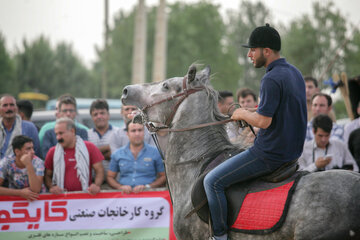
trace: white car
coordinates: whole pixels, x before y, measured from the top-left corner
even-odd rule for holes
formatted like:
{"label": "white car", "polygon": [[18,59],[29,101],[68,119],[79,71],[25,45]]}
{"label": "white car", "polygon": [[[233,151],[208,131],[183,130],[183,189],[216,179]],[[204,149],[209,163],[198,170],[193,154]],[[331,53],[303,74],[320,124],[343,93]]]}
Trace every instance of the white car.
{"label": "white car", "polygon": [[[34,111],[32,115],[31,121],[37,126],[38,130],[46,123],[51,121],[55,121],[56,120],[55,115],[55,110],[41,110],[37,111]],[[90,128],[94,127],[94,125],[90,115],[89,109],[78,109],[78,113],[75,120],[81,123]],[[120,113],[122,109],[109,109],[110,115],[110,119],[109,121],[111,125],[115,126],[120,127],[124,126],[124,121]]]}

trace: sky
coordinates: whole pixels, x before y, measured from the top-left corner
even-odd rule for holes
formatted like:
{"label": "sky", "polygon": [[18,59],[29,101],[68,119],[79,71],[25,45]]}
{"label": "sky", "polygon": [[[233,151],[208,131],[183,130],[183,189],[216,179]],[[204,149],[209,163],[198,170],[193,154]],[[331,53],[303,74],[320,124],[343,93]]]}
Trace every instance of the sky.
{"label": "sky", "polygon": [[[15,53],[17,49],[21,49],[23,38],[30,42],[42,35],[49,39],[52,47],[61,42],[70,43],[78,57],[89,67],[96,59],[95,46],[103,47],[104,27],[104,0],[0,0],[0,31],[5,38],[7,47],[11,55]],[[271,11],[275,23],[280,22],[285,24],[296,18],[306,13],[311,15],[312,4],[315,0],[263,0],[263,2]],[[339,9],[342,15],[348,17],[349,21],[359,26],[360,22],[360,15],[357,13],[360,8],[360,1],[356,0],[333,0],[337,9]],[[131,11],[134,6],[138,3],[138,0],[109,0],[109,18],[110,26],[115,15],[120,9],[124,11]],[[225,15],[226,11],[230,9],[238,9],[240,5],[241,0],[207,0],[221,6],[220,12]],[[159,0],[145,0],[147,6],[153,6],[158,4]],[[198,0],[182,0],[188,2],[198,2]],[[172,3],[177,0],[167,0],[167,3]],[[254,3],[258,0],[250,0]],[[330,0],[321,0],[323,2]]]}

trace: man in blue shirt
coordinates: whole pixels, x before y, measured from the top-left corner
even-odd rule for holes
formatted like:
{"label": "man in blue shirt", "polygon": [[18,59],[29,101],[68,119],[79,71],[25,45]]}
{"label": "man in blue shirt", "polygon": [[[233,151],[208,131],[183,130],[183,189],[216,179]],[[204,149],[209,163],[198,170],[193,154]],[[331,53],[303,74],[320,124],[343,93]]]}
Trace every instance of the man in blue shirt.
{"label": "man in blue shirt", "polygon": [[[73,96],[69,95],[63,95],[63,96],[59,98],[59,115],[58,113],[59,118],[67,117],[75,121],[75,120],[77,113],[77,107],[76,100]],[[45,159],[49,149],[57,144],[57,140],[55,132],[55,124],[54,127],[46,131],[43,140],[41,147],[42,155],[44,159]],[[82,128],[77,125],[75,125],[75,131],[76,135],[80,136],[83,140],[88,140],[88,135],[86,130]]]}
{"label": "man in blue shirt", "polygon": [[0,158],[5,157],[13,153],[11,143],[15,136],[24,135],[29,137],[33,140],[34,148],[36,156],[41,157],[40,145],[39,143],[38,132],[36,126],[32,122],[26,121],[21,119],[20,115],[17,114],[17,108],[16,101],[14,97],[6,94],[0,98],[0,115],[1,113],[0,122]]}
{"label": "man in blue shirt", "polygon": [[266,67],[266,73],[261,81],[260,92],[260,103],[257,109],[250,109],[242,108],[236,109],[232,116],[233,120],[243,120],[260,129],[251,148],[229,159],[215,168],[205,177],[204,185],[208,200],[214,233],[214,239],[227,239],[227,205],[224,190],[232,184],[248,180],[271,173],[282,165],[296,159],[301,155],[305,138],[307,118],[305,87],[304,80],[300,71],[280,57],[281,41],[279,33],[268,24],[255,29],[250,36],[249,43],[242,46],[249,48],[248,55],[255,68]]}
{"label": "man in blue shirt", "polygon": [[[138,124],[128,121],[126,128],[127,134],[130,142],[116,151],[111,155],[110,166],[107,175],[107,183],[113,188],[121,190],[126,193],[136,192],[140,192],[146,189],[161,187],[165,185],[165,172],[161,157],[157,149],[154,147],[144,143],[144,127],[142,124]],[[118,183],[116,180],[117,172],[120,172],[120,178]]]}

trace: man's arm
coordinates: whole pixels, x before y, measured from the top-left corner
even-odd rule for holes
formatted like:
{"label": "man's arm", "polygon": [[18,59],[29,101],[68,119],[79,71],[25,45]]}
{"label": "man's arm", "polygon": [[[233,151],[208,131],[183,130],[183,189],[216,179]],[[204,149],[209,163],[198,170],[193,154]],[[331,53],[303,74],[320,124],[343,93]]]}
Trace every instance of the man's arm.
{"label": "man's arm", "polygon": [[153,183],[149,184],[151,188],[165,187],[163,186],[165,186],[166,179],[165,172],[160,172],[157,174],[157,178]]}
{"label": "man's arm", "polygon": [[101,191],[100,187],[103,182],[104,178],[104,169],[101,161],[92,165],[93,170],[94,168],[95,174],[95,179],[94,183],[91,184],[88,189],[89,193],[93,195],[94,195]]}
{"label": "man's arm", "polygon": [[37,176],[35,172],[34,167],[32,163],[32,157],[30,153],[23,155],[20,160],[25,166],[27,170],[30,188],[31,191],[38,193],[42,190],[41,189],[43,181],[43,176]]}
{"label": "man's arm", "polygon": [[104,169],[102,163],[102,161],[98,162],[92,165],[93,168],[95,172],[95,179],[94,183],[98,186],[100,187],[102,184],[104,180]]}
{"label": "man's arm", "polygon": [[53,171],[48,169],[46,169],[45,172],[45,184],[49,190],[49,192],[55,194],[59,194],[63,193],[63,189],[62,189],[58,186],[52,184],[52,179]]}
{"label": "man's arm", "polygon": [[116,181],[117,172],[114,172],[110,170],[108,170],[107,173],[106,180],[109,185],[113,188],[116,189],[121,190],[122,185]]}
{"label": "man's arm", "polygon": [[32,201],[37,200],[39,195],[28,188],[18,189],[12,189],[4,187],[2,187],[4,180],[3,178],[0,178],[0,195],[5,195],[18,196],[26,199]]}
{"label": "man's arm", "polygon": [[98,147],[102,154],[106,160],[110,160],[111,156],[111,152],[110,145],[106,145]]}
{"label": "man's arm", "polygon": [[[150,188],[164,187],[166,179],[165,174],[165,172],[161,172],[157,174],[157,179],[153,182],[150,185],[149,183]],[[133,192],[136,193],[144,191],[146,189],[146,185],[138,185],[133,188]]]}
{"label": "man's arm", "polygon": [[344,165],[352,165],[353,167],[353,171],[358,172],[359,172],[359,167],[354,158],[353,157],[345,144],[343,144],[344,152]]}
{"label": "man's arm", "polygon": [[108,170],[107,175],[107,183],[113,188],[118,190],[122,190],[125,193],[130,193],[132,191],[132,187],[127,185],[123,185],[117,182],[116,180],[117,172],[114,172],[110,170]]}
{"label": "man's arm", "polygon": [[246,121],[246,122],[254,127],[265,129],[269,127],[272,121],[272,117],[268,117],[261,115],[260,114],[256,112],[252,112],[248,110],[241,108],[239,108],[235,110],[231,118],[231,119],[239,121],[242,120]]}

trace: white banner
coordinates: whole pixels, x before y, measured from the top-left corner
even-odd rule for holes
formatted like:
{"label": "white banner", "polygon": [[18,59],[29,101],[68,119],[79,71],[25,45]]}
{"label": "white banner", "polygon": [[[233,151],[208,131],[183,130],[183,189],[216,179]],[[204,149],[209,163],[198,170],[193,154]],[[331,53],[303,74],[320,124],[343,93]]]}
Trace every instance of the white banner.
{"label": "white banner", "polygon": [[[32,235],[27,238],[43,237],[46,235],[56,236],[53,231],[68,231],[63,233],[57,232],[58,236],[62,235],[66,238],[76,234],[79,239],[89,237],[83,230],[109,230],[110,233],[121,235],[128,235],[135,231],[132,229],[170,229],[172,222],[172,209],[167,190],[159,192],[144,192],[140,194],[130,194],[126,195],[118,192],[99,193],[95,197],[85,193],[77,193],[64,194],[60,196],[52,195],[42,195],[39,200],[31,202],[24,200],[12,200],[2,197],[0,211],[0,228],[1,226],[0,238],[5,231],[8,237],[10,233],[34,231]],[[173,233],[167,232],[168,239],[175,239],[169,237]],[[95,231],[93,236],[100,233]]]}

